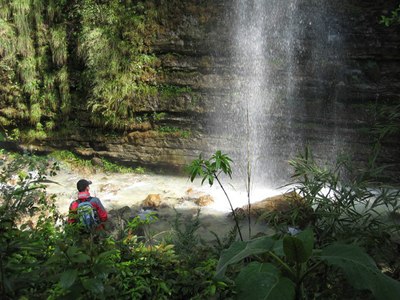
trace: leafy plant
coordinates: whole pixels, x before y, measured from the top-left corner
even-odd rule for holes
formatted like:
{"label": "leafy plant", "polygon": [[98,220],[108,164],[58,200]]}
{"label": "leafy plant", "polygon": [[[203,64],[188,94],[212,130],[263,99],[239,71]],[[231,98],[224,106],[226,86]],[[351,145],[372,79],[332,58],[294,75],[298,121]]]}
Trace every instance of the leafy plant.
{"label": "leafy plant", "polygon": [[381,18],[379,22],[381,24],[383,24],[388,27],[394,24],[399,24],[400,22],[400,4],[398,7],[392,10],[389,16],[381,16]]}
{"label": "leafy plant", "polygon": [[175,210],[176,215],[173,223],[172,224],[172,242],[175,246],[176,252],[180,254],[184,257],[190,258],[195,257],[195,249],[197,248],[200,241],[200,237],[196,232],[200,227],[199,214],[200,216],[200,210],[198,210],[196,215],[185,220],[182,220],[182,214]]}
{"label": "leafy plant", "polygon": [[108,283],[108,276],[115,271],[115,264],[119,257],[119,250],[114,248],[114,243],[110,240],[103,240],[99,242],[95,242],[95,236],[93,233],[86,235],[69,230],[65,233],[64,238],[59,240],[53,253],[46,263],[47,269],[44,269],[44,273],[50,280],[50,298],[57,298],[61,296],[68,297],[76,297],[84,295],[100,298],[112,293],[115,289]]}
{"label": "leafy plant", "polygon": [[223,252],[218,263],[216,276],[220,278],[224,276],[229,265],[241,262],[246,258],[253,258],[251,262],[242,267],[235,280],[238,288],[238,298],[255,299],[303,299],[312,291],[307,291],[304,282],[306,278],[315,275],[315,271],[322,265],[331,266],[330,272],[336,272],[334,268],[339,268],[353,287],[359,290],[369,290],[378,299],[397,299],[400,292],[400,283],[385,275],[379,270],[373,260],[360,248],[354,245],[348,245],[337,243],[332,244],[320,249],[314,249],[314,238],[311,230],[306,230],[295,236],[288,235],[278,240],[268,237],[263,237],[245,242],[237,241],[228,249]]}
{"label": "leafy plant", "polygon": [[210,186],[212,186],[215,179],[223,191],[229,203],[235,222],[240,238],[243,241],[238,219],[229,197],[226,191],[219,178],[219,174],[223,173],[227,175],[231,178],[232,170],[230,164],[232,161],[227,155],[218,150],[215,154],[212,155],[210,159],[207,160],[203,159],[201,155],[188,166],[188,170],[190,177],[192,183],[197,176],[202,177],[201,185],[207,180]]}
{"label": "leafy plant", "polygon": [[[4,299],[28,295],[35,282],[40,280],[40,270],[43,264],[43,256],[48,253],[48,249],[51,245],[51,236],[46,236],[46,239],[40,237],[40,232],[47,229],[48,222],[56,222],[57,216],[53,198],[46,197],[44,182],[50,182],[46,177],[46,173],[54,174],[58,167],[57,164],[50,166],[42,159],[33,156],[23,155],[10,155],[2,153],[7,156],[7,162],[1,165],[0,183],[0,295]],[[31,218],[35,215],[39,215],[39,219],[35,225]]]}
{"label": "leafy plant", "polygon": [[355,176],[352,180],[344,181],[341,177],[341,173],[348,170],[347,160],[339,161],[332,170],[326,167],[319,166],[314,160],[310,151],[306,150],[305,154],[289,162],[295,169],[296,186],[295,190],[299,193],[307,207],[312,210],[308,219],[310,225],[314,228],[318,243],[322,245],[339,239],[357,242],[371,250],[378,249],[382,243],[391,243],[391,237],[399,232],[400,227],[388,219],[388,214],[399,209],[399,191],[389,187],[373,185],[364,175]]}

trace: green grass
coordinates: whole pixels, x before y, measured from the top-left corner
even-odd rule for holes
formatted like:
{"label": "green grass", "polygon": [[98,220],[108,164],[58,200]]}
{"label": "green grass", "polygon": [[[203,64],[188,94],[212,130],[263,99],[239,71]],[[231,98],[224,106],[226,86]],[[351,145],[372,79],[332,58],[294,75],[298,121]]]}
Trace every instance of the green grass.
{"label": "green grass", "polygon": [[191,136],[191,132],[188,130],[184,130],[177,127],[171,126],[162,126],[158,128],[158,132],[162,133],[163,134],[173,133],[177,133],[183,138],[188,138]]}
{"label": "green grass", "polygon": [[79,168],[92,169],[94,168],[90,160],[85,160],[77,156],[77,155],[70,151],[66,150],[62,150],[60,151],[56,151],[52,152],[49,156],[61,162],[66,164],[70,167],[73,168]]}
{"label": "green grass", "polygon": [[103,158],[102,159],[103,167],[105,172],[118,173],[124,173],[122,174],[129,173],[137,173],[141,174],[145,173],[145,169],[141,167],[133,168],[122,166],[111,162]]}
{"label": "green grass", "polygon": [[65,163],[72,168],[84,169],[89,170],[99,169],[100,171],[114,173],[132,173],[141,174],[145,173],[145,169],[141,167],[132,168],[119,165],[109,161],[104,158],[101,159],[102,163],[102,166],[94,166],[91,161],[81,158],[72,152],[67,150],[62,150],[60,151],[56,151],[52,152],[49,156],[61,162]]}

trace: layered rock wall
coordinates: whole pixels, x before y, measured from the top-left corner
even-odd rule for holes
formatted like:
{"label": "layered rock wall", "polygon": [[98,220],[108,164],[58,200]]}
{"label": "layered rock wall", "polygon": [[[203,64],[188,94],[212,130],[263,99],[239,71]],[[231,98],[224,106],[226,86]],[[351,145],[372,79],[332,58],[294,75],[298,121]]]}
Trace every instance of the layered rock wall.
{"label": "layered rock wall", "polygon": [[[231,137],[224,135],[224,128],[229,126],[231,101],[233,64],[231,64],[233,31],[232,26],[232,1],[214,0],[197,1],[191,0],[177,10],[174,22],[165,27],[152,46],[153,51],[160,60],[162,71],[158,79],[158,84],[173,85],[188,89],[178,95],[164,98],[148,98],[137,102],[138,111],[164,113],[164,117],[156,123],[145,121],[129,132],[107,134],[81,119],[82,133],[66,137],[56,135],[35,147],[43,149],[67,148],[87,157],[100,156],[134,166],[140,165],[178,171],[202,152],[211,153],[225,140],[234,139],[226,145],[225,152],[233,151],[237,145],[234,140],[243,137]],[[268,119],[277,119],[273,126],[282,133],[280,140],[308,141],[311,146],[317,148],[326,141],[323,137],[336,130],[344,142],[346,149],[360,161],[365,161],[371,141],[368,136],[359,132],[373,123],[368,104],[399,100],[400,80],[400,38],[398,25],[388,28],[379,23],[380,16],[396,6],[396,1],[357,0],[347,1],[330,1],[326,12],[330,14],[328,27],[333,31],[324,36],[327,47],[340,41],[340,55],[331,50],[329,56],[316,62],[311,48],[321,36],[306,16],[304,22],[306,27],[295,43],[294,51],[297,58],[294,75],[296,84],[295,102],[291,102],[291,109],[299,111],[291,124],[282,123],[279,115],[272,115]],[[398,163],[399,141],[390,139],[384,149],[386,161]],[[314,9],[313,14],[306,14],[310,18],[315,18],[318,13],[313,0],[298,0],[299,13]],[[271,83],[279,86],[286,75],[289,67],[276,64],[278,76]],[[272,154],[279,158],[282,152]],[[316,154],[323,158],[324,152]],[[314,70],[317,65],[321,72]]]}

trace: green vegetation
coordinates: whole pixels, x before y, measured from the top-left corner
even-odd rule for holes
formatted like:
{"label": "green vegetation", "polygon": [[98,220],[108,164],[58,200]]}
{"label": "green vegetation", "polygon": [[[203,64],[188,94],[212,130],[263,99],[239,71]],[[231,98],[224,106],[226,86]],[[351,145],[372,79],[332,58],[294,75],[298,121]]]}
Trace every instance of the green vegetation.
{"label": "green vegetation", "polygon": [[[183,94],[192,93],[189,87],[179,87],[158,83],[163,71],[160,65],[160,60],[152,52],[152,44],[157,33],[162,31],[172,16],[167,12],[171,7],[171,2],[163,1],[134,1],[122,2],[115,0],[103,2],[91,0],[80,1],[72,5],[68,2],[56,0],[3,0],[0,7],[0,125],[3,131],[11,131],[16,128],[27,133],[19,136],[22,140],[45,139],[52,131],[64,130],[64,125],[72,119],[76,121],[76,111],[87,110],[80,118],[86,118],[99,127],[118,130],[128,130],[133,128],[144,112],[155,111],[153,101],[171,101]],[[41,124],[43,130],[37,130],[37,124]]]}
{"label": "green vegetation", "polygon": [[[297,196],[297,200],[288,203],[290,209],[283,211],[272,211],[264,214],[259,218],[275,228],[275,235],[254,238],[247,241],[237,241],[227,246],[220,256],[215,278],[219,280],[234,280],[237,299],[341,299],[349,297],[353,299],[397,299],[400,292],[400,267],[397,256],[397,249],[400,238],[400,225],[398,217],[400,206],[399,189],[374,182],[378,169],[370,169],[365,172],[354,172],[348,160],[340,159],[333,169],[319,166],[314,160],[311,152],[307,149],[305,153],[290,162],[294,170],[294,186],[291,191]],[[215,179],[223,187],[217,176],[222,172],[231,175],[230,158],[218,151],[210,160],[198,159],[193,161],[189,168],[190,178],[202,177],[202,184],[206,179],[211,186]],[[343,180],[343,174],[347,174],[351,179]],[[290,227],[299,233],[291,233]],[[240,235],[240,230],[237,220],[236,224]],[[220,160],[221,155],[226,161]]]}
{"label": "green vegetation", "polygon": [[[397,299],[400,292],[400,283],[385,275],[379,270],[373,260],[358,246],[339,243],[334,243],[318,250],[314,248],[314,241],[313,232],[308,229],[294,236],[287,235],[280,239],[268,237],[263,237],[244,242],[234,242],[229,249],[225,250],[222,254],[217,267],[217,278],[221,278],[229,265],[236,264],[247,258],[252,258],[250,263],[246,263],[241,269],[235,280],[237,287],[239,299],[304,299],[313,298],[317,295],[323,299],[341,299],[350,295],[330,294],[333,289],[335,293],[340,293],[345,283],[342,279],[341,286],[336,287],[330,282],[324,282],[330,277],[324,269],[337,274],[343,273],[348,282],[357,290],[370,290],[376,299]],[[308,282],[309,276],[315,283],[320,272],[324,275],[319,278],[319,286],[325,288],[318,294],[311,290],[315,287]],[[356,291],[351,294],[357,295]]]}
{"label": "green vegetation", "polygon": [[94,166],[91,160],[87,160],[80,157],[70,151],[65,150],[61,151],[56,151],[52,152],[49,156],[59,161],[59,162],[67,164],[70,168],[75,169],[86,170],[93,171],[95,168],[103,172],[118,173],[136,173],[141,174],[145,173],[145,169],[141,167],[131,168],[119,165],[111,162],[104,158],[100,159],[101,163],[96,166]]}
{"label": "green vegetation", "polygon": [[[28,1],[24,0],[12,1],[5,0],[0,7],[1,22],[0,43],[0,79],[2,90],[0,101],[0,124],[4,127],[13,127],[30,124],[36,126],[43,121],[63,122],[71,108],[71,101],[69,77],[67,68],[68,55],[67,51],[68,43],[66,38],[67,34],[65,25],[60,22],[65,10],[66,2],[61,2],[56,4],[52,1]],[[28,138],[44,139],[46,135],[37,130],[28,133]]]}
{"label": "green vegetation", "polygon": [[192,94],[193,92],[191,88],[189,87],[183,87],[168,85],[162,85],[160,88],[160,97],[161,95],[162,99],[166,99],[166,100],[175,98],[178,96],[185,94]]}
{"label": "green vegetation", "polygon": [[103,166],[103,168],[105,172],[118,173],[136,173],[141,174],[145,173],[145,169],[141,167],[133,168],[125,167],[111,162],[103,158],[101,159]]}
{"label": "green vegetation", "polygon": [[[178,212],[171,233],[163,238],[150,232],[150,225],[158,220],[155,215],[149,215],[144,219],[137,217],[126,221],[126,226],[119,228],[118,236],[107,236],[93,233],[82,235],[74,225],[58,225],[63,218],[56,211],[53,198],[46,194],[44,183],[49,181],[47,175],[55,174],[59,168],[57,163],[49,164],[49,159],[26,155],[11,155],[2,151],[1,169],[0,220],[0,294],[3,300],[35,297],[52,299],[85,297],[96,299],[118,298],[123,299],[338,299],[396,299],[400,291],[400,266],[397,256],[398,241],[400,237],[399,208],[399,190],[391,187],[373,185],[368,174],[353,176],[351,181],[343,181],[340,175],[348,165],[341,161],[333,170],[317,165],[309,151],[290,162],[295,170],[295,188],[308,210],[294,208],[273,225],[277,233],[238,241],[234,238],[241,231],[238,222],[227,239],[216,238],[216,242],[205,243],[196,232],[201,226],[198,215],[184,221]],[[198,159],[191,164],[191,180],[198,176],[210,184],[219,179],[221,173],[231,175],[230,158],[218,151],[208,160]],[[71,152],[64,151],[53,154],[56,158],[82,164]],[[296,227],[300,233],[289,235],[287,227]],[[138,234],[140,228],[148,231],[144,236]],[[263,216],[264,220],[269,221],[268,216]]]}
{"label": "green vegetation", "polygon": [[[153,217],[142,220],[138,217],[131,219],[119,238],[108,237],[93,234],[81,235],[77,226],[57,226],[56,222],[62,218],[56,212],[53,198],[47,197],[43,183],[47,181],[46,173],[54,173],[58,167],[46,165],[47,160],[29,156],[14,155],[7,160],[1,167],[0,240],[0,294],[2,299],[29,299],[33,298],[48,299],[72,298],[109,299],[190,299],[231,298],[231,285],[212,278],[217,262],[217,256],[206,256],[203,252],[192,249],[191,254],[196,256],[196,261],[188,261],[175,250],[173,245],[162,241],[154,241],[150,244],[140,239],[134,232],[141,226],[148,225],[156,219]],[[16,181],[12,184],[8,181],[16,176]],[[30,170],[36,170],[35,175],[31,175]],[[37,221],[29,216],[39,217]]]}
{"label": "green vegetation", "polygon": [[61,162],[62,163],[64,163],[73,168],[81,168],[92,169],[93,167],[92,163],[88,160],[82,159],[72,152],[67,150],[64,150],[60,151],[55,151],[50,154],[49,153],[49,157],[53,158]]}
{"label": "green vegetation", "polygon": [[[199,176],[213,186],[215,179],[224,192],[231,207],[236,224],[227,239],[216,238],[216,243],[204,243],[196,232],[200,226],[198,215],[184,222],[177,213],[173,233],[165,239],[138,235],[138,231],[158,220],[155,216],[127,220],[127,228],[121,228],[118,237],[93,234],[81,235],[75,225],[66,225],[64,217],[57,213],[54,197],[47,195],[44,184],[58,171],[59,165],[40,157],[25,155],[12,155],[0,150],[0,195],[0,299],[233,299],[397,299],[400,292],[400,266],[398,255],[400,236],[400,192],[398,188],[384,185],[376,181],[383,169],[375,167],[382,140],[399,132],[399,105],[377,110],[374,137],[375,147],[367,170],[354,170],[348,160],[341,160],[332,168],[318,165],[309,150],[289,162],[294,169],[294,192],[301,199],[286,212],[276,211],[263,214],[260,219],[275,229],[275,234],[243,239],[238,219],[220,179],[223,174],[232,177],[231,158],[218,150],[209,160],[200,157],[189,166],[191,181]],[[143,108],[140,103],[151,97],[167,100],[192,91],[187,88],[157,84],[159,61],[151,52],[151,41],[158,29],[156,3],[171,10],[177,1],[102,1],[84,0],[72,6],[64,1],[0,0],[0,125],[4,134],[0,133],[0,139],[25,140],[44,139],[61,124],[75,124],[68,120],[75,109],[90,109],[92,122],[100,126],[128,130],[133,123],[163,121],[167,114]],[[51,157],[73,167],[93,169],[93,164],[68,151],[57,151]],[[101,159],[102,172],[144,172],[139,168],[132,170]],[[191,134],[176,127],[158,126],[158,131],[163,134],[177,133],[184,137]],[[389,25],[397,23],[400,6],[388,17],[383,17],[382,24]],[[300,233],[290,234],[292,227]]]}
{"label": "green vegetation", "polygon": [[242,242],[244,237],[242,236],[238,218],[233,207],[230,199],[226,191],[219,178],[220,174],[222,173],[229,176],[231,179],[232,170],[230,165],[231,159],[225,154],[220,151],[216,151],[216,153],[212,155],[210,159],[203,159],[201,155],[188,166],[188,171],[190,175],[190,180],[193,182],[196,177],[198,176],[202,177],[202,185],[206,179],[211,187],[215,179],[223,191],[229,203],[235,222],[238,234]]}
{"label": "green vegetation", "polygon": [[389,16],[381,16],[380,24],[383,24],[388,27],[389,26],[396,24],[400,24],[400,4],[398,7],[392,10]]}
{"label": "green vegetation", "polygon": [[157,128],[158,132],[163,133],[177,133],[180,137],[184,138],[188,138],[191,136],[191,132],[187,130],[183,130],[177,127],[169,126],[161,126]]}
{"label": "green vegetation", "polygon": [[124,128],[129,127],[129,123],[134,121],[137,102],[157,95],[156,80],[156,69],[159,64],[159,59],[150,53],[151,42],[158,28],[156,22],[157,12],[152,1],[137,4],[121,5],[119,1],[114,1],[99,3],[95,1],[85,1],[78,7],[82,26],[78,42],[79,53],[87,67],[83,74],[84,78],[93,88],[89,93],[88,105],[92,112],[92,118],[96,125],[107,125],[113,128]]}

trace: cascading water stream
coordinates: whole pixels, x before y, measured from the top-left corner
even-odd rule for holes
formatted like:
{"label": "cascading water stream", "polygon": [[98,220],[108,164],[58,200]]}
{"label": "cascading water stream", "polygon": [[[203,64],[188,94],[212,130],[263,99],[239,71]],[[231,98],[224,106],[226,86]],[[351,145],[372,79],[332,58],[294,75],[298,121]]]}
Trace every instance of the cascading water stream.
{"label": "cascading water stream", "polygon": [[237,177],[243,185],[250,173],[252,186],[276,188],[283,184],[288,183],[291,171],[288,161],[305,149],[308,144],[322,161],[335,161],[338,152],[343,146],[337,124],[336,116],[340,107],[335,98],[335,87],[339,79],[336,67],[340,56],[340,38],[334,17],[329,15],[327,1],[291,0],[233,0],[229,8],[230,14],[228,18],[232,25],[231,62],[231,83],[227,104],[218,113],[225,124],[219,126],[225,129],[214,134],[219,135],[217,147],[230,155],[235,162],[234,169]]}

